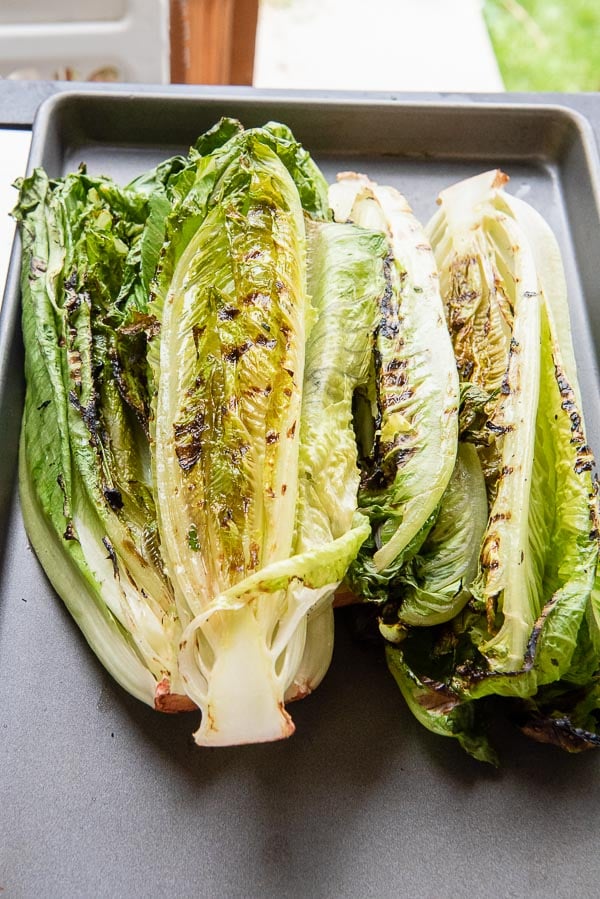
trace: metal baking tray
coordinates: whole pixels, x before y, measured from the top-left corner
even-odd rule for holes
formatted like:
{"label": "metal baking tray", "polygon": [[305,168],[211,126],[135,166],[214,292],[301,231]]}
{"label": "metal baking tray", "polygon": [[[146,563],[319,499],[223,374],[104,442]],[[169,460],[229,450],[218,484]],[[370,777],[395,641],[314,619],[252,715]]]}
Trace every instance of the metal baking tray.
{"label": "metal baking tray", "polygon": [[[6,897],[204,897],[230,899],[257,897],[408,897],[412,898],[597,896],[600,873],[600,755],[566,756],[555,748],[534,744],[510,728],[497,736],[503,766],[498,772],[468,758],[454,742],[431,735],[412,719],[378,651],[354,642],[345,615],[339,615],[333,666],[316,694],[293,706],[297,732],[289,741],[269,745],[200,750],[190,741],[195,715],[162,716],[126,695],[103,671],[45,578],[24,534],[16,491],[16,456],[23,392],[18,279],[19,253],[15,246],[0,323],[0,410],[3,438],[0,466],[1,565],[0,596],[0,888]],[[593,131],[583,116],[560,106],[502,104],[403,102],[394,99],[215,96],[93,93],[60,94],[43,104],[35,124],[30,161],[57,177],[85,161],[90,171],[109,174],[123,181],[188,145],[222,115],[237,116],[249,127],[274,118],[288,123],[332,179],[339,170],[357,169],[402,189],[424,222],[434,210],[437,191],[460,178],[498,165],[511,176],[510,189],[534,205],[553,227],[562,249],[569,283],[575,343],[591,442],[600,449],[600,407],[596,348],[600,345],[600,171]]]}

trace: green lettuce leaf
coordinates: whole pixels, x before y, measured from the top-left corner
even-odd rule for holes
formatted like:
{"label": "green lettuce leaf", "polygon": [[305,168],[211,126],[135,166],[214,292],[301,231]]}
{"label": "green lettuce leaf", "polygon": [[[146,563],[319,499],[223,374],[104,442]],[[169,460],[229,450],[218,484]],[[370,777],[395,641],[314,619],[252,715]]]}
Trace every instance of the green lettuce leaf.
{"label": "green lettuce leaf", "polygon": [[[28,533],[53,582],[100,659],[127,691],[167,712],[196,706],[186,685],[199,671],[184,650],[193,645],[211,656],[205,633],[231,619],[230,643],[237,633],[256,636],[253,651],[263,659],[268,642],[276,697],[265,691],[265,719],[247,707],[248,731],[230,708],[218,741],[252,741],[269,715],[290,730],[282,696],[305,651],[306,614],[335,588],[369,529],[360,519],[331,539],[321,554],[295,551],[299,440],[305,341],[314,317],[306,293],[305,213],[327,220],[327,185],[313,161],[285,126],[275,124],[245,132],[234,120],[222,120],[183,156],[175,156],[121,188],[108,179],[89,177],[84,170],[53,182],[40,170],[22,183],[17,215],[23,236],[23,318],[28,386],[20,462],[21,493]],[[182,590],[179,559],[190,565],[193,592]],[[170,315],[174,300],[183,302],[182,329]],[[205,705],[203,727],[208,731],[220,722]],[[189,490],[178,509],[169,488]],[[160,351],[169,345],[174,355],[160,366]],[[178,470],[165,477],[171,451]],[[275,595],[274,603],[253,601],[260,594]],[[240,710],[244,698],[235,694],[231,708]],[[177,544],[182,520],[186,524],[182,547]],[[244,684],[244,676],[232,681],[234,693]],[[208,563],[197,578],[200,559]]]}
{"label": "green lettuce leaf", "polygon": [[[488,739],[479,704],[472,702],[467,702],[446,683],[425,675],[419,676],[407,661],[404,649],[398,646],[388,645],[386,649],[386,658],[389,669],[397,683],[409,708],[419,722],[432,732],[438,735],[455,738],[467,753],[475,758],[493,765],[498,765],[498,758]],[[427,631],[420,629],[414,640],[424,644],[417,649],[423,659],[433,648]]]}
{"label": "green lettuce leaf", "polygon": [[[404,625],[429,626],[443,623],[454,617],[464,606],[471,597],[471,586],[477,570],[481,543],[488,516],[487,499],[484,481],[476,450],[468,444],[461,444],[453,474],[440,503],[435,523],[419,551],[405,566],[395,586],[393,597],[399,623]],[[390,623],[389,603],[386,607],[385,622]]]}

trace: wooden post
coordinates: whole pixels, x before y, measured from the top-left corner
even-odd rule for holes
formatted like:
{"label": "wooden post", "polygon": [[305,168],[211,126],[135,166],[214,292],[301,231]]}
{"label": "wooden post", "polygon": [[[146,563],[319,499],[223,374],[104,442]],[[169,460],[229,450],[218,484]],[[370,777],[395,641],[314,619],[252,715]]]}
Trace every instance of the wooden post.
{"label": "wooden post", "polygon": [[258,16],[258,0],[170,0],[171,83],[220,84],[252,84],[257,20]]}
{"label": "wooden post", "polygon": [[256,36],[258,17],[258,0],[234,0],[233,21],[233,28],[231,52],[230,83],[240,85],[253,85],[253,79]]}

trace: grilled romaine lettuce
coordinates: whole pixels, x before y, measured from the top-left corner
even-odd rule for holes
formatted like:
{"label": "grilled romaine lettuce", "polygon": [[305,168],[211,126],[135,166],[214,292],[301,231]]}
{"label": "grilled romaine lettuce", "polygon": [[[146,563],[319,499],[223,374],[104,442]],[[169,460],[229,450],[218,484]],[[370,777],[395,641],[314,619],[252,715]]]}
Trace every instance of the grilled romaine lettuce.
{"label": "grilled romaine lettuce", "polygon": [[326,672],[333,651],[333,594],[344,579],[347,598],[367,600],[387,645],[387,662],[413,712],[430,730],[455,737],[475,757],[496,761],[481,724],[488,696],[503,695],[526,733],[574,751],[597,743],[600,610],[597,489],[592,454],[586,442],[560,254],[546,223],[530,207],[502,191],[506,176],[494,171],[456,185],[441,194],[441,209],[424,232],[399,192],[348,172],[329,190],[313,160],[283,124],[248,130],[226,118],[196,141],[187,156],[173,157],[125,187],[81,171],[53,181],[40,169],[22,182],[18,209],[23,247],[22,291],[27,387],[20,456],[20,488],[27,533],[48,574],[103,664],[129,692],[161,711],[202,710],[197,743],[217,745],[278,739],[295,729],[285,704],[314,690]]}
{"label": "grilled romaine lettuce", "polygon": [[[433,730],[457,736],[479,756],[490,756],[484,740],[469,730],[476,716],[458,710],[489,694],[528,699],[534,709],[537,695],[548,712],[545,697],[577,695],[573,687],[593,684],[599,668],[594,588],[598,555],[597,487],[592,455],[586,441],[570,331],[566,289],[558,249],[549,228],[532,209],[504,192],[505,175],[492,171],[452,187],[440,195],[441,208],[427,228],[440,270],[448,323],[466,393],[479,398],[480,408],[461,436],[476,444],[486,479],[490,513],[481,545],[477,575],[469,586],[471,598],[462,612],[427,635],[410,629],[404,642],[388,649],[389,664],[404,693],[421,709],[420,718]],[[547,727],[543,737],[550,740],[553,730]]]}
{"label": "grilled romaine lettuce", "polygon": [[[203,170],[186,199],[172,210],[165,233],[185,230],[189,219],[202,220],[187,243],[168,240],[160,263],[151,310],[162,325],[149,354],[156,390],[152,436],[154,483],[160,530],[183,630],[180,668],[188,693],[204,712],[197,742],[214,743],[267,740],[287,735],[293,728],[283,703],[305,651],[306,615],[330,597],[368,532],[366,521],[352,522],[356,510],[355,443],[347,438],[352,402],[352,364],[332,372],[344,385],[339,398],[323,377],[328,373],[327,342],[311,343],[309,332],[314,316],[306,288],[307,232],[297,187],[278,155],[255,133],[244,134],[239,155],[230,156],[206,190]],[[371,278],[381,256],[364,252],[366,302],[356,284],[351,297],[366,309],[357,315],[360,361],[370,354],[372,328],[368,317],[381,277]],[[322,475],[309,455],[323,453],[327,431],[338,434],[338,458],[330,456],[328,474],[342,484],[350,476],[347,500],[342,490],[327,509],[324,494],[310,490]],[[356,229],[341,247],[351,260],[344,273],[346,292],[361,269],[352,259],[361,237]],[[306,341],[310,351],[317,345],[305,379]],[[333,252],[330,289],[335,290],[337,260]],[[304,433],[302,479],[300,473],[300,434]],[[316,236],[307,248],[320,252]],[[317,372],[321,376],[316,393],[313,386]],[[322,666],[329,664],[330,646]],[[366,234],[371,244],[380,238]]]}
{"label": "grilled romaine lettuce", "polygon": [[353,587],[360,595],[382,601],[401,568],[418,550],[433,523],[436,511],[453,471],[457,450],[459,386],[455,361],[443,313],[435,261],[426,236],[404,197],[395,189],[376,184],[363,175],[345,173],[329,191],[335,218],[379,230],[387,236],[389,250],[386,269],[387,285],[375,333],[375,350],[370,385],[356,397],[355,416],[361,452],[362,477],[358,503],[372,524],[372,537],[366,542],[349,576]]}
{"label": "grilled romaine lettuce", "polygon": [[477,571],[481,541],[488,520],[488,510],[485,483],[476,450],[471,444],[461,443],[452,477],[439,505],[434,524],[416,555],[404,565],[382,614],[381,632],[392,642],[398,642],[404,636],[406,625],[429,626],[443,623],[453,618],[471,598],[471,586]]}
{"label": "grilled romaine lettuce", "polygon": [[51,579],[101,660],[126,689],[149,704],[160,703],[164,683],[177,695],[180,687],[176,658],[180,628],[160,552],[146,434],[149,403],[143,358],[143,315],[136,306],[136,291],[121,290],[131,279],[147,209],[143,196],[120,190],[109,180],[91,178],[82,172],[54,183],[39,169],[22,184],[19,211],[23,247],[22,288],[27,390],[22,432],[20,478],[23,513],[30,538]]}

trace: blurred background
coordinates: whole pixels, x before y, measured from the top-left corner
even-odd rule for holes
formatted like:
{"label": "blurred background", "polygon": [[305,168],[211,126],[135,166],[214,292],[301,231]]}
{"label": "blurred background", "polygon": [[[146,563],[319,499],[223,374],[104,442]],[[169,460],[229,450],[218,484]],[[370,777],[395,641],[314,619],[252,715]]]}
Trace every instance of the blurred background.
{"label": "blurred background", "polygon": [[[0,79],[143,83],[234,84],[270,88],[401,92],[600,91],[600,0],[0,0]],[[30,131],[3,129],[0,150],[0,291],[5,278],[14,225],[8,215],[16,195],[10,184],[24,172],[30,140]]]}
{"label": "blurred background", "polygon": [[0,7],[0,77],[94,81],[248,84],[263,87],[404,91],[600,91],[600,0],[75,0],[2,0]]}

